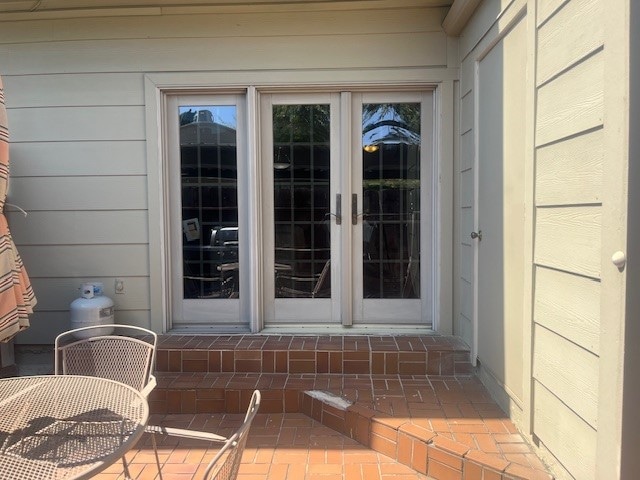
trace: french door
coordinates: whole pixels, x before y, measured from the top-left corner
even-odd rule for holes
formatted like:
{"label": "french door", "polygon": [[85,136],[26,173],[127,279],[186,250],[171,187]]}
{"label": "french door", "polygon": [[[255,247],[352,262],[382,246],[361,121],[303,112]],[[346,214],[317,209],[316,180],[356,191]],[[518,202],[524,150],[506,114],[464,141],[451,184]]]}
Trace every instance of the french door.
{"label": "french door", "polygon": [[[285,325],[430,325],[433,317],[434,262],[433,187],[433,110],[432,91],[416,92],[387,92],[261,93],[258,105],[248,107],[245,94],[181,95],[167,97],[168,158],[165,164],[168,194],[166,204],[170,230],[167,237],[173,326],[212,326],[224,329]],[[249,130],[255,131],[258,144],[251,148]],[[247,118],[256,118],[255,125],[248,125]],[[250,160],[248,150],[258,152]]]}
{"label": "french door", "polygon": [[432,211],[433,205],[433,105],[432,92],[363,93],[338,92],[313,94],[262,94],[260,105],[260,126],[262,173],[263,292],[265,325],[298,324],[349,325],[354,324],[423,325],[432,323],[433,279]]}
{"label": "french door", "polygon": [[198,325],[230,327],[247,323],[243,299],[248,293],[244,287],[247,276],[246,222],[247,211],[240,206],[247,190],[245,95],[222,95],[186,95],[169,97],[167,101],[167,127],[169,150],[166,175],[169,195],[167,205],[170,229],[168,240],[170,247],[169,266],[172,280],[171,303],[173,326]]}

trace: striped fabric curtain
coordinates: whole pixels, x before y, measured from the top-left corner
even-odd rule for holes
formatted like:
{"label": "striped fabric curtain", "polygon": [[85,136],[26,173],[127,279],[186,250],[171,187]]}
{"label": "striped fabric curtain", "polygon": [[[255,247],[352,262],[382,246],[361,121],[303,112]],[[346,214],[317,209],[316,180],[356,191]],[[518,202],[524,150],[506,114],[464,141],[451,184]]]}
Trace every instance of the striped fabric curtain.
{"label": "striped fabric curtain", "polygon": [[9,138],[2,80],[0,77],[0,342],[7,342],[19,332],[29,327],[29,320],[28,315],[33,311],[36,301],[27,273],[12,239],[4,211],[9,175]]}

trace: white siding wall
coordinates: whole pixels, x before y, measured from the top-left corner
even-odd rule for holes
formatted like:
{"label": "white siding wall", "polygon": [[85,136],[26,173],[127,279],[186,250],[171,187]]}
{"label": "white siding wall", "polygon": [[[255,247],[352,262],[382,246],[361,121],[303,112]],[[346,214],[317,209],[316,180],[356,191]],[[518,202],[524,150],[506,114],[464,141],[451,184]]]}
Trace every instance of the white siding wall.
{"label": "white siding wall", "polygon": [[[32,320],[33,327],[18,337],[19,343],[50,343],[56,333],[68,327],[68,307],[83,280],[103,280],[107,294],[115,299],[117,321],[150,326],[150,269],[149,248],[147,186],[144,74],[181,74],[193,86],[195,78],[221,78],[225,84],[339,83],[368,84],[411,81],[434,82],[456,79],[455,53],[440,26],[445,10],[441,8],[399,8],[375,10],[353,10],[279,11],[263,5],[258,12],[217,13],[204,7],[199,13],[144,16],[13,21],[0,18],[0,72],[4,79],[10,126],[12,173],[10,201],[27,210],[30,215],[9,214],[14,236],[33,281],[39,303]],[[125,295],[114,295],[114,278],[125,279]],[[217,86],[207,81],[198,86]]]}
{"label": "white siding wall", "polygon": [[604,64],[603,59],[604,32],[603,11],[605,3],[600,0],[572,0],[568,2],[543,2],[538,8],[536,21],[537,59],[535,67],[537,100],[535,125],[536,137],[535,223],[533,365],[533,432],[570,475],[580,479],[595,478],[598,399],[601,288],[600,279],[603,161]]}
{"label": "white siding wall", "polygon": [[[457,286],[461,299],[457,312],[457,331],[469,341],[472,333],[473,304],[465,300],[464,291],[473,290],[473,247],[467,236],[474,228],[473,201],[474,157],[478,132],[474,133],[474,119],[483,117],[472,109],[479,102],[475,98],[475,70],[478,57],[497,42],[513,11],[526,4],[529,45],[527,53],[530,63],[532,110],[528,112],[532,139],[530,157],[535,163],[535,175],[525,187],[531,191],[532,213],[530,241],[534,247],[531,265],[525,265],[525,275],[531,273],[532,297],[526,297],[523,312],[524,336],[516,331],[510,337],[508,325],[501,326],[507,335],[502,342],[523,345],[525,384],[531,371],[531,386],[524,389],[524,418],[515,420],[523,431],[532,433],[540,442],[541,450],[560,478],[595,479],[599,397],[601,284],[603,175],[604,143],[604,3],[600,0],[540,0],[514,1],[487,0],[482,2],[460,37],[461,60],[460,93],[461,100],[459,180],[460,184],[459,245],[460,273]],[[479,335],[480,375],[504,409],[510,408],[515,394],[505,378],[495,374],[501,367],[482,360],[482,351],[505,347]],[[488,376],[482,373],[486,366],[492,371]],[[531,350],[530,359],[526,358],[529,341]]]}

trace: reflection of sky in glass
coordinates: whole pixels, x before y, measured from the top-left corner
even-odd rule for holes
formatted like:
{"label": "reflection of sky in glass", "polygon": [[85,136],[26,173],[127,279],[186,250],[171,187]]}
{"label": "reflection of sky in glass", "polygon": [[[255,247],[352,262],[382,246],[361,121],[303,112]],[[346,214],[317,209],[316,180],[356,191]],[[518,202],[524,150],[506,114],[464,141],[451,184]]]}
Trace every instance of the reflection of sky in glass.
{"label": "reflection of sky in glass", "polygon": [[413,144],[420,144],[420,132],[411,126],[411,118],[404,118],[403,114],[410,114],[414,119],[419,117],[419,104],[367,104],[363,106],[363,145],[370,145],[383,143],[392,144],[402,143]]}
{"label": "reflection of sky in glass", "polygon": [[227,106],[179,106],[179,113],[182,125],[194,122],[211,122],[223,125],[233,129],[237,129],[236,107],[231,105]]}

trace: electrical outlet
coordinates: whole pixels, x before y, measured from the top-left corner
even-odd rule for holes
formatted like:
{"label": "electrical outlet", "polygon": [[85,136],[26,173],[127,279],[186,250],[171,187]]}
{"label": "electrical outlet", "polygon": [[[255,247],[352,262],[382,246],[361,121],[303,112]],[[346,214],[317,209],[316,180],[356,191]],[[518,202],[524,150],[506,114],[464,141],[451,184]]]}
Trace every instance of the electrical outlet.
{"label": "electrical outlet", "polygon": [[114,289],[116,294],[123,294],[125,293],[124,280],[120,279],[116,279],[115,282],[115,287]]}

